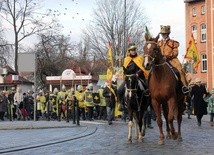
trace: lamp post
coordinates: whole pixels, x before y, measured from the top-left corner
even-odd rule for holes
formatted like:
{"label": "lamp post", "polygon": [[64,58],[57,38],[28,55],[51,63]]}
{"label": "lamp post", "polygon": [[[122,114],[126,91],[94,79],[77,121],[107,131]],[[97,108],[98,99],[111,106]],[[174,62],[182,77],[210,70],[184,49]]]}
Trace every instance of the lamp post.
{"label": "lamp post", "polygon": [[37,65],[37,52],[35,52],[35,63],[34,76],[34,121],[38,120],[36,118],[37,114],[35,113],[37,113],[37,109],[36,96],[37,80],[36,79]]}
{"label": "lamp post", "polygon": [[126,37],[126,0],[124,0],[124,26],[123,24],[124,28],[123,26],[124,36],[124,52],[123,55],[124,53],[123,57],[125,58],[126,54],[126,40],[127,42]]}

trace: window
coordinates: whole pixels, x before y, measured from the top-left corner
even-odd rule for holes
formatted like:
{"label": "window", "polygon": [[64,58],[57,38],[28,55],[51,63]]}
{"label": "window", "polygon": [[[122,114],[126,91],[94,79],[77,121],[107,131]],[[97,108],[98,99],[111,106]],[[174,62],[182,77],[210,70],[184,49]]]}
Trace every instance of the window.
{"label": "window", "polygon": [[206,42],[206,24],[202,24],[201,27],[201,42]]}
{"label": "window", "polygon": [[201,62],[202,66],[202,72],[207,72],[207,55],[206,54],[202,54],[202,64]]}
{"label": "window", "polygon": [[205,6],[202,6],[201,9],[201,14],[204,15],[206,10],[205,11]]}
{"label": "window", "polygon": [[198,26],[194,25],[192,27],[192,33],[196,43],[197,43],[197,27]]}
{"label": "window", "polygon": [[192,16],[196,16],[196,8],[193,8],[192,11]]}

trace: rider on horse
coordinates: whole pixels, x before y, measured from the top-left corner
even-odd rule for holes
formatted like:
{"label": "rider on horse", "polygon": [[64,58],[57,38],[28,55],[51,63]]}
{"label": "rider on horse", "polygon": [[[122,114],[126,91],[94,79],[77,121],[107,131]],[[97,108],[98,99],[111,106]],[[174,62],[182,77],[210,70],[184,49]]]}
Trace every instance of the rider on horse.
{"label": "rider on horse", "polygon": [[[147,70],[146,71],[143,65],[144,58],[136,52],[137,48],[135,44],[134,43],[130,43],[128,46],[127,51],[127,56],[125,57],[123,67],[125,77],[127,75],[134,75],[138,77],[140,82],[140,86],[143,90],[144,88],[144,93],[146,96],[148,92],[147,88],[148,88],[146,79],[147,81],[149,73]],[[123,81],[123,82],[118,89],[118,98],[120,103],[120,107],[123,108],[124,108],[124,103],[123,99],[125,91],[125,81]]]}
{"label": "rider on horse", "polygon": [[182,90],[184,94],[188,93],[189,91],[188,87],[188,83],[186,79],[185,73],[182,68],[182,66],[178,58],[177,59],[178,53],[179,42],[178,42],[174,40],[170,39],[169,35],[170,33],[170,27],[169,25],[165,26],[161,25],[160,28],[160,33],[162,37],[162,40],[159,41],[158,44],[161,50],[161,53],[164,55],[171,65],[177,69],[180,75],[180,79],[183,85],[183,86]]}

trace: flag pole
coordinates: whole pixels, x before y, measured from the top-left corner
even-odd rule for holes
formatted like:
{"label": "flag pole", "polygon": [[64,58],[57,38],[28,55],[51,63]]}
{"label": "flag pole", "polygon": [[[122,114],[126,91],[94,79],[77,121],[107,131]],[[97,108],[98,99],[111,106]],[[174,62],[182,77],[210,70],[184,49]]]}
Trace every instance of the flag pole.
{"label": "flag pole", "polygon": [[82,85],[82,77],[81,72],[81,68],[79,67],[80,78],[81,82],[81,87]]}
{"label": "flag pole", "polygon": [[123,27],[124,34],[124,51],[123,56],[125,59],[126,53],[126,0],[124,0],[124,26],[123,24],[124,28]]}

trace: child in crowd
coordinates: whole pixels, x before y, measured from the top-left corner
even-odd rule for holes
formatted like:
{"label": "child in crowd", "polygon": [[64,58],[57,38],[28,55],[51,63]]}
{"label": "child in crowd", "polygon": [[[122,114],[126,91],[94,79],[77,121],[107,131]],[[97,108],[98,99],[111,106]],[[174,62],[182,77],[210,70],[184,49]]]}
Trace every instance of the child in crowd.
{"label": "child in crowd", "polygon": [[214,87],[211,91],[211,95],[212,94],[207,100],[208,104],[208,111],[210,115],[210,126],[214,126],[214,121],[213,123],[214,117]]}

